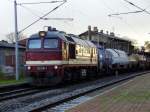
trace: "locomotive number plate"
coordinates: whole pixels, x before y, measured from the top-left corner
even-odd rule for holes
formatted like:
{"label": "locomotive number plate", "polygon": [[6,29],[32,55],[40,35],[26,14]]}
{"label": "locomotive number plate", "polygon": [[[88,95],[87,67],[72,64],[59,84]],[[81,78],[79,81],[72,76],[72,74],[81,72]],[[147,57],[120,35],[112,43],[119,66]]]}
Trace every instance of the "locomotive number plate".
{"label": "locomotive number plate", "polygon": [[37,70],[45,70],[47,68],[43,66],[39,66],[38,68],[37,66]]}

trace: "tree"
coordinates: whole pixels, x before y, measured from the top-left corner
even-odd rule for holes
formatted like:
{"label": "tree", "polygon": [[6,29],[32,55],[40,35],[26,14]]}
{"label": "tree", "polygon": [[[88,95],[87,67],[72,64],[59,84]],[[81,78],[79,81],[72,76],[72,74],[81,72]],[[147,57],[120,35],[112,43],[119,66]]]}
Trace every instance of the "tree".
{"label": "tree", "polygon": [[131,44],[133,47],[133,51],[132,52],[136,53],[140,51],[137,40],[133,40],[132,39]]}
{"label": "tree", "polygon": [[150,41],[145,41],[145,42],[144,46],[146,51],[150,52]]}
{"label": "tree", "polygon": [[[12,32],[6,35],[7,41],[11,43],[15,43],[15,34],[16,33]],[[22,33],[20,33],[19,36],[19,40],[25,39],[27,37]]]}

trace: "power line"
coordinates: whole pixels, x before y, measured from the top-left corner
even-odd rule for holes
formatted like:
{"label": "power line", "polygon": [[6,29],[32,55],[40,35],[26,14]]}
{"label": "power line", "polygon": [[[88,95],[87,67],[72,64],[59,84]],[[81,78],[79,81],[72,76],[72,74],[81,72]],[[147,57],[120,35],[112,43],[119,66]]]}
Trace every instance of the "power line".
{"label": "power line", "polygon": [[46,13],[42,16],[37,19],[37,20],[33,22],[29,25],[25,27],[25,28],[20,31],[19,32],[19,33],[25,30],[36,23],[42,19],[40,18],[44,18],[51,13],[56,10],[60,7],[65,3],[66,3],[66,0],[64,0],[64,2],[54,8],[50,11]]}
{"label": "power line", "polygon": [[12,3],[14,2],[12,0],[7,0]]}
{"label": "power line", "polygon": [[137,8],[146,13],[150,15],[150,11],[149,13],[147,10],[140,7],[131,2],[127,0],[124,0],[124,1]]}
{"label": "power line", "polygon": [[40,19],[47,20],[66,20],[73,21],[73,18],[42,18]]}
{"label": "power line", "polygon": [[[150,12],[149,12],[146,10],[147,8],[144,9],[138,6],[133,3],[128,1],[129,0],[125,0],[123,1],[127,2],[131,5],[137,8],[138,10],[139,8],[139,11],[127,12],[122,13],[110,14],[107,16],[111,17],[115,16],[114,17],[119,15],[126,14],[130,14],[134,13],[132,14],[136,13],[147,12],[145,13],[150,14]],[[132,32],[136,33],[134,34],[138,36],[136,37],[139,37],[139,35],[137,35],[137,31],[129,24],[126,22],[128,21],[126,21],[122,19],[121,19],[123,23],[125,23],[132,31]]]}
{"label": "power line", "polygon": [[[36,4],[48,4],[48,3],[58,3],[58,2],[64,2],[64,1],[50,1],[50,2],[31,2],[31,3],[17,3],[17,5],[36,5]],[[66,2],[66,1],[65,2]]]}
{"label": "power line", "polygon": [[142,11],[136,11],[130,12],[118,13],[110,14],[108,15],[109,17],[114,16],[121,15],[130,14],[143,12],[145,10],[140,10]]}
{"label": "power line", "polygon": [[47,18],[42,18],[36,13],[31,9],[27,7],[23,6],[25,5],[20,5],[20,6],[28,11],[33,15],[39,18],[41,18],[41,20],[60,20],[65,21],[65,20],[69,21],[73,21],[75,19],[71,18],[51,18],[45,17]]}
{"label": "power line", "polygon": [[105,0],[102,1],[102,2],[105,6],[107,10],[115,12],[113,11],[115,10],[111,8],[105,1]]}
{"label": "power line", "polygon": [[130,14],[138,13],[145,12],[150,15],[150,11],[149,13],[147,10],[140,7],[131,2],[127,0],[124,0],[124,1],[137,8],[141,10],[137,11],[128,12],[120,13],[110,14],[108,15],[109,17],[121,15]]}
{"label": "power line", "polygon": [[40,18],[41,17],[37,14],[31,9],[22,5],[20,5],[20,6],[29,12],[33,15]]}

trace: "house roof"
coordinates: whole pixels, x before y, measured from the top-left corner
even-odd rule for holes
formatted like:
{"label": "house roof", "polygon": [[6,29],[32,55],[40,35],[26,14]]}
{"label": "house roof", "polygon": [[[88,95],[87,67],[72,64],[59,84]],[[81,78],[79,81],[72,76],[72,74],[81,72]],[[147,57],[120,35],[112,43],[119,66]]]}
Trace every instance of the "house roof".
{"label": "house roof", "polygon": [[[7,48],[15,48],[15,44],[13,43],[11,43],[0,41],[0,47]],[[24,49],[26,48],[20,45],[18,45],[18,48],[23,49]]]}
{"label": "house roof", "polygon": [[[97,33],[93,31],[91,31],[91,35],[97,35],[95,34],[104,35],[102,36],[106,37],[119,40],[122,41],[126,41],[130,42],[131,40],[123,38],[122,38],[115,36],[110,35],[103,33],[103,34],[100,32]],[[88,31],[86,31],[80,34],[79,33],[79,37],[88,35]]]}

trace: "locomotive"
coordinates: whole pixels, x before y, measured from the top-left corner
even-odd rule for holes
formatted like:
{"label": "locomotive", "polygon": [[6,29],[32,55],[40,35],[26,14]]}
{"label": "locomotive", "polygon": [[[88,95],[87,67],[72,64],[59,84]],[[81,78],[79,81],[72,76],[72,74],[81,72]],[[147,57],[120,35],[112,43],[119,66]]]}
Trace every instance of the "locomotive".
{"label": "locomotive", "polygon": [[[40,31],[39,33],[31,35],[27,42],[27,46],[25,55],[26,59],[26,74],[27,74],[31,84],[36,86],[38,85],[42,86],[46,85],[55,85],[63,81],[70,80],[77,80],[84,77],[92,77],[102,72],[110,73],[114,72],[116,75],[121,70],[126,70],[133,67],[137,67],[141,65],[141,61],[142,62],[142,68],[146,64],[146,60],[142,61],[138,57],[138,61],[136,56],[130,56],[130,59],[125,52],[120,50],[114,49],[105,49],[92,42],[88,40],[83,40],[78,37],[74,35],[69,35],[64,32],[60,31],[58,31],[54,28],[48,27],[48,31]],[[147,68],[149,68],[150,64],[147,64]]]}
{"label": "locomotive", "polygon": [[89,73],[97,72],[97,67],[98,63],[97,58],[97,49],[95,45],[92,42],[85,40],[80,39],[75,37],[71,37],[63,32],[56,31],[55,29],[50,28],[49,27],[47,32],[43,31],[41,31],[37,34],[32,35],[28,40],[27,44],[26,55],[26,72],[30,79],[33,84],[42,85],[48,85],[60,83],[63,80],[68,80],[78,78],[82,76],[86,76]]}

